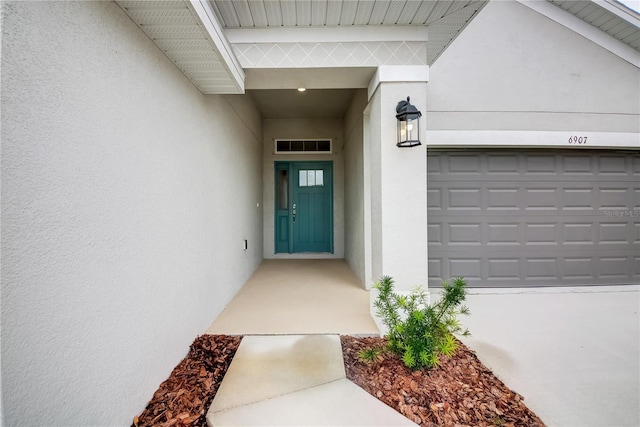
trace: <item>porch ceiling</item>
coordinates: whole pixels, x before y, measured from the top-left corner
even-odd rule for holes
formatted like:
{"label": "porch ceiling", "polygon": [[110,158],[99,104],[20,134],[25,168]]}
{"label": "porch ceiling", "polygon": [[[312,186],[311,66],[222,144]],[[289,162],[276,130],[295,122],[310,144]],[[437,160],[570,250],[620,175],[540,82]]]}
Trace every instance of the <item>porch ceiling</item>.
{"label": "porch ceiling", "polygon": [[331,27],[359,25],[427,25],[476,3],[484,3],[476,0],[433,1],[415,0],[374,0],[364,1],[342,0],[315,0],[309,1],[281,0],[209,0],[221,19],[221,23],[224,28],[299,27]]}

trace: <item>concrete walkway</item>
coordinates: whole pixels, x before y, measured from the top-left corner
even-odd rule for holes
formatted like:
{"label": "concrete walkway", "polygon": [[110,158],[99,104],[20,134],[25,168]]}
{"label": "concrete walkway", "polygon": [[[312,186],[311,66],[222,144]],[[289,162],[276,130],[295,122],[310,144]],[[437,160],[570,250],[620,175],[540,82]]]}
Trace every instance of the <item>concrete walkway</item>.
{"label": "concrete walkway", "polygon": [[369,293],[362,285],[343,259],[266,259],[253,275],[208,329],[205,333],[214,334],[245,335],[280,334],[326,334],[379,335],[379,331],[369,313]]}
{"label": "concrete walkway", "polygon": [[466,300],[472,315],[461,320],[470,330],[473,336],[463,340],[478,356],[505,384],[525,397],[525,403],[549,426],[640,426],[640,286],[608,286],[604,287],[546,288],[518,290],[472,289]]}
{"label": "concrete walkway", "polygon": [[412,422],[346,379],[339,335],[289,335],[285,336],[245,336],[210,407],[207,417],[208,426],[413,426]]}
{"label": "concrete walkway", "polygon": [[[343,260],[266,260],[255,274],[209,329],[208,333],[241,334],[245,337],[210,409],[208,419],[211,425],[406,425],[407,420],[344,378],[339,340],[336,335],[299,335],[304,334],[329,334],[376,335],[378,331],[369,314],[368,292],[361,288]],[[506,385],[525,397],[525,403],[549,426],[640,426],[640,285],[625,286],[510,289],[470,289],[467,301],[472,316],[461,319],[473,336],[463,340]],[[295,336],[250,336],[262,334],[299,334]],[[438,299],[438,289],[430,288],[433,300]]]}

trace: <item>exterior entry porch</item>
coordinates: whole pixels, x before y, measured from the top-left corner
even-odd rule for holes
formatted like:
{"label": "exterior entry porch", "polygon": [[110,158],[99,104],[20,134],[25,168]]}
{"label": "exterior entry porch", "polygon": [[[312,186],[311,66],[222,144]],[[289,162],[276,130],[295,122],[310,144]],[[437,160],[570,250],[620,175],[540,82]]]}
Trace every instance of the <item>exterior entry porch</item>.
{"label": "exterior entry porch", "polygon": [[380,335],[370,313],[369,292],[364,288],[343,259],[265,259],[253,275],[207,330],[207,334],[254,335],[287,334],[325,334]]}

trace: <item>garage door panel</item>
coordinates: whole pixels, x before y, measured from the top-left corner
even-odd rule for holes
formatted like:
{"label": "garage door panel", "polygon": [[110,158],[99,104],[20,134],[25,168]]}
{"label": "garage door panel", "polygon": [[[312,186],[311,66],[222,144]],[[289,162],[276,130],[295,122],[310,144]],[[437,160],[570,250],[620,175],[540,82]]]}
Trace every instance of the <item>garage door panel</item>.
{"label": "garage door panel", "polygon": [[552,155],[537,155],[533,154],[525,157],[525,173],[528,175],[532,175],[541,174],[546,175],[550,173],[555,173],[556,169],[556,157]]}
{"label": "garage door panel", "polygon": [[558,231],[559,225],[555,223],[527,223],[525,226],[525,241],[530,245],[556,245],[559,243],[557,239],[559,235]]}
{"label": "garage door panel", "polygon": [[487,210],[521,210],[523,199],[518,188],[487,188],[487,199],[488,203]]}
{"label": "garage door panel", "polygon": [[594,199],[592,195],[592,188],[573,188],[563,188],[561,191],[561,201],[563,210],[579,210],[592,211],[594,208]]}
{"label": "garage door panel", "polygon": [[428,225],[428,241],[429,245],[443,245],[442,224],[440,223],[431,223],[431,221]]}
{"label": "garage door panel", "polygon": [[429,155],[427,158],[427,173],[430,174],[440,174],[442,170],[441,163],[442,157],[444,157],[437,154],[432,154],[434,155]]}
{"label": "garage door panel", "polygon": [[538,280],[543,279],[550,279],[554,281],[559,278],[558,260],[556,258],[544,257],[539,258],[533,257],[528,257],[525,262],[525,277],[528,279]]}
{"label": "garage door panel", "polygon": [[481,267],[481,258],[449,258],[449,273],[450,277],[464,277],[470,284],[474,282],[482,280]]}
{"label": "garage door panel", "polygon": [[595,275],[594,262],[592,257],[567,257],[562,260],[562,263],[564,278],[576,280],[591,280]]}
{"label": "garage door panel", "polygon": [[548,187],[538,187],[534,188],[525,188],[525,209],[534,211],[537,210],[549,210],[556,211],[556,203],[558,190],[556,188]]}
{"label": "garage door panel", "polygon": [[607,188],[603,187],[599,187],[596,191],[600,209],[633,209],[633,190],[619,187],[613,187]]}
{"label": "garage door panel", "polygon": [[593,245],[595,238],[595,228],[593,223],[564,223],[562,229],[561,238],[561,243],[567,245]]}
{"label": "garage door panel", "polygon": [[487,262],[488,268],[488,276],[498,280],[504,280],[509,279],[514,280],[520,280],[520,272],[521,270],[519,258],[488,258]]}
{"label": "garage door panel", "polygon": [[624,245],[628,245],[633,243],[633,224],[621,222],[619,223],[603,223],[599,224],[599,243],[603,244]]}
{"label": "garage door panel", "polygon": [[605,279],[623,279],[627,278],[628,264],[629,257],[620,256],[618,257],[604,257],[600,258],[598,268],[598,277]]}
{"label": "garage door panel", "polygon": [[429,189],[427,193],[427,207],[433,210],[441,210],[443,205],[442,195],[442,191],[439,189]]}
{"label": "garage door panel", "polygon": [[512,246],[521,244],[521,231],[522,227],[517,223],[499,223],[487,223],[487,239],[486,244],[490,246],[501,245],[505,245]]}
{"label": "garage door panel", "polygon": [[452,245],[461,244],[474,246],[473,245],[481,246],[482,242],[482,225],[479,223],[457,223],[455,224],[448,224],[448,244]]}
{"label": "garage door panel", "polygon": [[481,189],[477,188],[457,188],[448,190],[448,203],[447,207],[450,209],[465,210],[481,210]]}
{"label": "garage door panel", "polygon": [[490,174],[508,174],[506,175],[516,174],[520,173],[519,162],[518,163],[519,156],[514,154],[502,154],[500,155],[491,155],[487,156],[487,172]]}
{"label": "garage door panel", "polygon": [[589,176],[593,174],[592,156],[562,156],[561,159],[561,169],[560,173],[567,175],[584,175]]}
{"label": "garage door panel", "polygon": [[442,260],[439,258],[430,258],[428,264],[428,269],[429,279],[437,281],[438,284],[443,280],[442,267]]}
{"label": "garage door panel", "polygon": [[640,186],[634,173],[639,164],[640,154],[624,154],[608,152],[488,150],[483,152],[470,150],[463,152],[429,152],[428,191],[429,269],[430,285],[438,285],[444,277],[464,276],[471,286],[564,286],[570,285],[636,283],[639,274],[640,229]]}
{"label": "garage door panel", "polygon": [[602,175],[626,175],[629,173],[629,169],[626,163],[626,158],[618,155],[614,156],[601,155],[597,157],[598,169],[598,173]]}
{"label": "garage door panel", "polygon": [[480,163],[481,159],[474,155],[458,154],[454,154],[443,158],[446,159],[445,164],[446,170],[448,173],[453,175],[458,174],[471,174],[476,175],[481,173]]}

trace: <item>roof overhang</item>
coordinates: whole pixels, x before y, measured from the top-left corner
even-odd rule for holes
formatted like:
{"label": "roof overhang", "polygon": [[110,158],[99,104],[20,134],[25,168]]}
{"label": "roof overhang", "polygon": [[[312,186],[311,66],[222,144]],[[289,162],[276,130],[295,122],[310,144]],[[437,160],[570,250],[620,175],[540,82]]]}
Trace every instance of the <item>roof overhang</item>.
{"label": "roof overhang", "polygon": [[209,3],[205,1],[191,0],[150,1],[141,0],[114,0],[201,92],[207,94],[225,94],[244,93],[244,72],[224,34]]}
{"label": "roof overhang", "polygon": [[534,10],[552,20],[572,30],[630,63],[640,68],[640,14],[620,3],[614,0],[517,0],[522,4]]}
{"label": "roof overhang", "polygon": [[[429,66],[438,58],[489,0],[374,0],[357,2],[352,0],[309,1],[293,0],[115,0],[131,18],[203,94],[222,94],[245,93],[245,72],[254,79],[249,86],[256,88],[274,88],[296,83],[295,75],[307,74],[307,83],[312,75],[322,75],[327,69],[358,70],[336,87],[345,87],[380,66]],[[614,0],[517,0],[523,4],[590,39],[640,68],[640,15]],[[313,62],[311,54],[317,43],[325,51],[333,44],[342,44],[338,53],[347,51],[347,60],[337,54],[326,61]],[[286,57],[287,61],[265,65],[270,57],[267,50],[276,46]],[[287,82],[277,80],[278,69],[289,69]],[[406,45],[396,47],[399,36]],[[303,54],[296,57],[291,53],[296,49]],[[270,81],[256,82],[269,76]],[[367,87],[361,80],[357,87]]]}
{"label": "roof overhang", "polygon": [[[310,43],[309,34],[323,34],[322,39],[333,38],[348,50],[351,62],[342,63],[338,60],[326,66],[290,64],[281,68],[297,69],[348,68],[355,70],[352,79],[365,74],[371,75],[371,69],[381,65],[399,65],[381,60],[373,55],[361,63],[355,62],[372,44],[360,46],[353,43],[377,41],[383,49],[391,49],[395,62],[402,62],[408,48],[411,59],[406,65],[427,65],[435,61],[446,48],[485,4],[488,0],[374,0],[363,2],[348,0],[336,0],[316,2],[293,0],[235,0],[231,1],[213,0],[168,0],[164,1],[138,0],[115,0],[131,18],[201,92],[206,94],[243,93],[245,88],[245,69],[249,75],[260,76],[264,67],[254,65],[241,53],[241,48],[249,49],[248,39],[264,47],[266,41],[286,37],[284,43],[299,43],[298,35],[306,31],[305,40]],[[391,40],[401,36],[406,37],[402,41],[410,44],[393,51]],[[252,86],[261,86],[253,81]]]}

